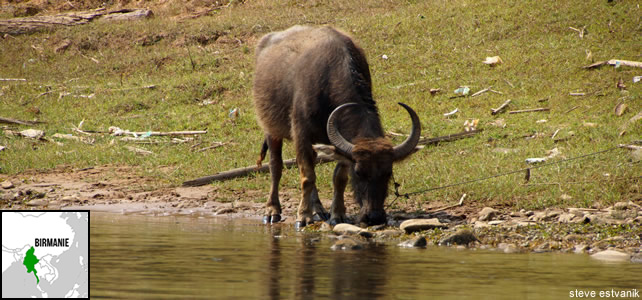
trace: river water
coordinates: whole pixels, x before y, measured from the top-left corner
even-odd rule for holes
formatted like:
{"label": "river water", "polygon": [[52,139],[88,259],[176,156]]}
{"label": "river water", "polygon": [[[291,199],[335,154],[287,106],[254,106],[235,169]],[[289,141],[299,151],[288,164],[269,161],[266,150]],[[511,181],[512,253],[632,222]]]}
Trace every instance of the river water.
{"label": "river water", "polygon": [[629,263],[606,263],[594,260],[587,255],[550,253],[540,254],[507,254],[482,250],[460,250],[444,247],[429,247],[425,249],[406,249],[391,245],[374,245],[361,250],[347,251],[334,251],[329,248],[334,241],[321,235],[295,232],[291,226],[263,226],[256,220],[217,218],[138,216],[91,212],[90,259],[90,296],[94,298],[266,299],[416,299],[443,298],[504,299],[565,299],[577,291],[595,292],[598,299],[600,291],[629,291],[642,288],[642,265]]}

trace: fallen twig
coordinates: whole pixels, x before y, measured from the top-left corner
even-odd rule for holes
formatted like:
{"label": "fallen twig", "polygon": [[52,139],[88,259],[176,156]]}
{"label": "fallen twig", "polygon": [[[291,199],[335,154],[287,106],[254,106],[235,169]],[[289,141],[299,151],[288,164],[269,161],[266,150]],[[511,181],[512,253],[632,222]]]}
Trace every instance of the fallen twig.
{"label": "fallen twig", "polygon": [[143,149],[134,147],[132,146],[126,146],[126,150],[127,149],[134,152],[138,154],[144,155],[148,155],[153,154],[153,152]]}
{"label": "fallen twig", "polygon": [[504,78],[503,80],[512,88],[515,88],[513,84],[511,82]]}
{"label": "fallen twig", "polygon": [[565,114],[569,113],[574,110],[578,108],[579,108],[579,106],[575,106],[565,112]]}
{"label": "fallen twig", "polygon": [[[183,186],[187,186],[192,187],[206,185],[215,181],[222,181],[245,176],[256,173],[264,173],[269,171],[269,166],[265,165],[258,167],[255,165],[246,167],[234,169],[218,173],[214,175],[207,176],[184,182],[183,181]],[[431,138],[421,138],[418,145],[435,145],[444,142],[448,142],[472,136],[482,131],[482,129],[477,129],[473,131],[463,132],[439,137]],[[320,164],[330,162],[334,160],[332,157],[324,154],[319,154],[315,163]],[[296,167],[296,159],[283,160],[284,167],[289,168]],[[395,133],[393,135],[403,136],[401,134]]]}
{"label": "fallen twig", "polygon": [[508,99],[501,105],[497,108],[493,109],[491,109],[491,114],[494,115],[498,114],[499,113],[507,107],[507,106],[511,101],[512,100]]}
{"label": "fallen twig", "polygon": [[475,97],[491,90],[492,86],[489,87],[484,89],[483,89],[471,95],[470,97]]}
{"label": "fallen twig", "polygon": [[641,150],[642,148],[642,146],[633,145],[629,144],[619,144],[618,147],[627,149],[632,150]]}
{"label": "fallen twig", "polygon": [[[183,181],[183,186],[193,187],[206,185],[212,182],[217,181],[222,181],[245,176],[256,173],[264,173],[269,171],[269,166],[265,165],[260,167],[255,165],[246,167],[239,168],[217,173],[216,175],[207,176],[184,182]],[[321,154],[317,156],[316,164],[320,164],[329,162],[334,160],[331,156]],[[283,161],[283,166],[286,168],[296,167],[296,159],[289,159]]]}
{"label": "fallen twig", "polygon": [[532,112],[548,111],[551,109],[549,108],[535,108],[533,109],[529,109],[513,111],[509,111],[509,114],[525,113]]}
{"label": "fallen twig", "polygon": [[463,202],[465,198],[467,195],[465,192],[460,199],[460,201],[456,204],[440,208],[432,210],[427,211],[427,213],[431,213],[443,211],[452,208],[457,207],[463,205]]}
{"label": "fallen twig", "polygon": [[605,65],[612,65],[617,67],[620,66],[628,66],[633,67],[642,68],[642,62],[632,61],[623,60],[615,59],[610,59],[612,60],[596,62],[590,65],[584,66],[583,68],[587,69],[598,68]]}
{"label": "fallen twig", "polygon": [[33,125],[37,124],[42,123],[44,122],[36,121],[28,121],[15,119],[0,117],[0,123],[16,124],[25,125]]}
{"label": "fallen twig", "polygon": [[215,145],[210,146],[199,149],[194,152],[202,152],[208,150],[217,148],[227,144],[227,143],[220,142],[216,142]]}
{"label": "fallen twig", "polygon": [[569,95],[572,96],[584,96],[587,94],[583,92],[570,92]]}
{"label": "fallen twig", "polygon": [[112,135],[117,136],[122,135],[145,136],[164,136],[183,135],[187,135],[206,134],[207,132],[206,130],[200,131],[180,131],[160,132],[156,131],[138,132],[132,132],[128,130],[123,130],[117,127],[113,126],[109,127],[109,131]]}
{"label": "fallen twig", "polygon": [[27,79],[21,78],[0,78],[0,81],[27,81]]}

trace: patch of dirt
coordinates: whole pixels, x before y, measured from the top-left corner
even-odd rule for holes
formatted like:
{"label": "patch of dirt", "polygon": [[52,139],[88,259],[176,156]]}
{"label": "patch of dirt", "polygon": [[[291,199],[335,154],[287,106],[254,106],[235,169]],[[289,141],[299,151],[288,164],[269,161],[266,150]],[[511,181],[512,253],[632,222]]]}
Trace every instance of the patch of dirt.
{"label": "patch of dirt", "polygon": [[[139,167],[106,165],[83,169],[75,169],[64,166],[45,172],[33,170],[14,176],[0,175],[0,183],[11,183],[11,188],[0,188],[0,201],[2,209],[86,209],[100,211],[162,215],[180,214],[201,215],[225,215],[237,217],[259,218],[263,215],[264,202],[255,202],[256,199],[265,199],[265,192],[256,190],[225,190],[209,185],[198,187],[168,187],[151,178],[142,176]],[[300,192],[296,189],[283,189],[280,195],[285,223],[293,223],[296,216]],[[347,200],[348,212],[355,215],[358,210],[351,200]],[[330,199],[322,202],[326,208],[330,207]]]}

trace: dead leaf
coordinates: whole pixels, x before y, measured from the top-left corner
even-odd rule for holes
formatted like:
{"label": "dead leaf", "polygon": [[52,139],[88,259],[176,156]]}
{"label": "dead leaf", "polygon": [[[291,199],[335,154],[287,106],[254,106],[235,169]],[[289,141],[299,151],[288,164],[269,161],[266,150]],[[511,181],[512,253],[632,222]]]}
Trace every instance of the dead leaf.
{"label": "dead leaf", "polygon": [[621,90],[625,90],[626,88],[626,86],[621,78],[617,81],[616,87]]}
{"label": "dead leaf", "polygon": [[482,62],[485,64],[487,64],[493,66],[498,64],[502,64],[503,63],[502,59],[498,56],[493,56],[495,57],[486,57],[485,61]]}

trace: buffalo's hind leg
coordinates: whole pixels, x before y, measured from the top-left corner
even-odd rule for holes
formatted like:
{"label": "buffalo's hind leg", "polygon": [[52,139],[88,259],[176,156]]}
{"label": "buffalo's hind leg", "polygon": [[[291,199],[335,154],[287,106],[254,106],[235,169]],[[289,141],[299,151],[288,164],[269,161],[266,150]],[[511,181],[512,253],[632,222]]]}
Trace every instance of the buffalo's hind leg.
{"label": "buffalo's hind leg", "polygon": [[278,194],[279,188],[279,184],[282,174],[283,165],[282,154],[282,150],[283,140],[266,135],[265,142],[269,148],[270,156],[269,166],[271,177],[271,188],[269,197],[266,204],[266,213],[263,219],[264,224],[276,223],[281,221],[281,207]]}

